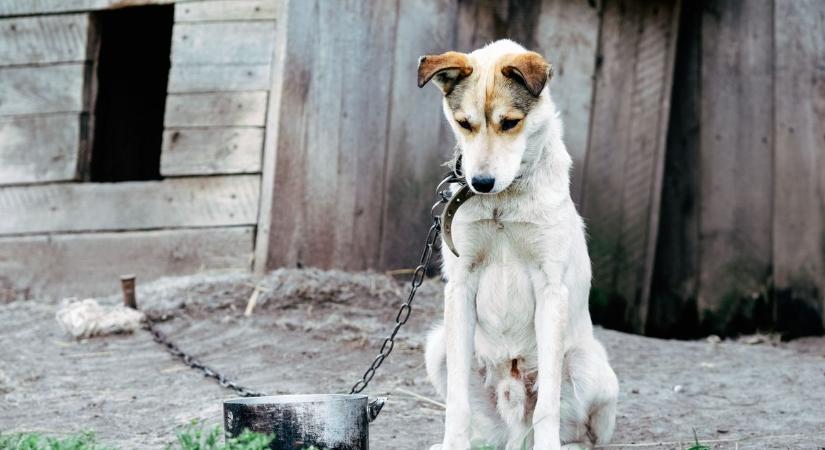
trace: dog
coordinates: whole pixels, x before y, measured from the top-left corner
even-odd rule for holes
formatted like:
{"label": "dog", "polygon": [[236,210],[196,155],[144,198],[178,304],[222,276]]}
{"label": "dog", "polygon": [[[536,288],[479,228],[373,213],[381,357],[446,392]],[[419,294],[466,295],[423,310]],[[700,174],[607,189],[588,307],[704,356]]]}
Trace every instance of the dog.
{"label": "dog", "polygon": [[472,448],[520,449],[529,447],[537,450],[587,448],[608,442],[613,432],[619,385],[603,347],[595,338],[588,308],[591,272],[583,221],[572,202],[569,189],[572,161],[562,140],[562,123],[547,86],[552,76],[551,66],[543,57],[510,40],[499,40],[468,54],[454,52],[420,57],[418,69],[419,88],[432,80],[443,93],[443,111],[456,137],[456,160],[460,157],[462,172],[474,195],[456,211],[452,225],[453,241],[459,257],[442,247],[445,288],[444,321],[428,334],[426,349],[427,375],[447,405],[443,442],[432,446],[431,450],[466,450]]}

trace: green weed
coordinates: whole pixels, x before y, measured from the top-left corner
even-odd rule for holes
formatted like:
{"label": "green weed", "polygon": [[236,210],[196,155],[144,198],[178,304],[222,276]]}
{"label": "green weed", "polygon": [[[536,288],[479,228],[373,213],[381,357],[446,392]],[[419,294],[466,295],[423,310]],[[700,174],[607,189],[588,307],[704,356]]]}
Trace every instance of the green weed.
{"label": "green weed", "polygon": [[[194,421],[176,432],[176,442],[167,446],[166,450],[265,450],[273,439],[274,435],[256,433],[246,430],[236,438],[223,439],[223,431],[219,425],[207,430],[201,422]],[[104,446],[97,443],[94,433],[85,432],[70,437],[60,438],[45,436],[39,433],[23,433],[4,435],[0,434],[0,450],[116,450],[116,448]]]}
{"label": "green weed", "polygon": [[90,432],[85,432],[70,437],[62,438],[50,437],[35,433],[0,435],[0,450],[110,450],[110,448],[97,444],[94,434]]}
{"label": "green weed", "polygon": [[262,450],[267,449],[269,445],[274,438],[274,435],[257,433],[245,430],[238,436],[234,438],[227,438],[223,443],[221,438],[223,434],[221,427],[217,425],[211,429],[205,429],[203,424],[197,421],[194,421],[176,433],[177,442],[167,447],[167,450]]}
{"label": "green weed", "polygon": [[688,450],[711,450],[710,447],[704,445],[699,443],[697,435],[695,429],[693,431],[694,434],[694,438],[695,442],[693,446],[687,449]]}

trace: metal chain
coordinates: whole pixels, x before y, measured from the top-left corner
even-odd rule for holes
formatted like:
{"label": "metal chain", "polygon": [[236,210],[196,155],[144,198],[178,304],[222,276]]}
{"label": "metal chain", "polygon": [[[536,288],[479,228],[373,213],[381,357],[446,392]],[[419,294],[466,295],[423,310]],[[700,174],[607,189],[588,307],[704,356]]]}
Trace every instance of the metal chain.
{"label": "metal chain", "polygon": [[[439,198],[431,209],[432,222],[425,241],[425,246],[411,280],[409,293],[407,299],[401,306],[397,313],[394,326],[389,336],[384,339],[378,354],[359,380],[351,387],[350,394],[356,394],[362,392],[368,385],[383,362],[391,353],[394,347],[396,335],[400,329],[408,320],[412,310],[412,304],[418,289],[422,284],[429,269],[435,245],[441,230],[441,223],[439,209],[450,200],[450,192],[446,187],[452,183],[465,183],[460,174],[460,159],[455,171],[448,174],[437,187],[436,192]],[[155,327],[155,323],[147,317],[145,328],[152,334],[154,341],[166,347],[169,353],[178,358],[189,367],[199,371],[206,377],[215,379],[221,386],[232,390],[244,397],[267,396],[264,392],[256,391],[238,384],[181,349],[163,333]]]}
{"label": "metal chain", "polygon": [[455,171],[448,174],[437,187],[436,192],[440,200],[434,204],[431,210],[432,224],[428,232],[424,248],[418,265],[413,273],[410,285],[410,290],[406,302],[402,304],[396,316],[395,324],[390,334],[384,340],[377,355],[362,376],[351,388],[350,394],[359,393],[365,389],[374,376],[377,370],[393,350],[395,343],[395,338],[399,330],[408,320],[411,312],[412,306],[417,290],[421,285],[429,268],[435,245],[441,230],[441,224],[439,208],[450,200],[450,191],[444,188],[453,183],[463,183],[459,173]]}
{"label": "metal chain", "polygon": [[145,328],[152,334],[154,341],[166,347],[169,353],[178,358],[186,365],[203,373],[204,376],[215,379],[221,386],[232,390],[244,397],[251,397],[266,396],[267,394],[262,392],[253,390],[246,387],[242,386],[231,380],[221,373],[204,364],[192,355],[188,354],[181,349],[164,334],[154,326],[153,321],[147,317],[145,324]]}

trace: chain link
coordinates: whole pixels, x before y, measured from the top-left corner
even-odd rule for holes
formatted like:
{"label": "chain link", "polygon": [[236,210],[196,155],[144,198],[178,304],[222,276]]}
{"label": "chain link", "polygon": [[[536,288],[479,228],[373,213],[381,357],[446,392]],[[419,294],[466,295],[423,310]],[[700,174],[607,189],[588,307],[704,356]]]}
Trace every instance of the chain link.
{"label": "chain link", "polygon": [[238,384],[219,372],[204,364],[193,356],[188,354],[181,349],[163,333],[155,327],[154,322],[147,317],[145,324],[145,328],[152,334],[154,341],[164,346],[170,354],[182,360],[182,362],[191,368],[198,370],[206,377],[215,379],[221,386],[230,389],[234,391],[243,397],[253,397],[264,396],[268,394],[262,392],[253,390]]}
{"label": "chain link", "polygon": [[[395,339],[400,329],[409,319],[412,309],[412,304],[418,289],[423,283],[430,267],[435,245],[441,231],[440,214],[439,208],[450,201],[450,192],[447,188],[450,183],[465,183],[460,174],[460,168],[456,167],[455,171],[448,174],[437,187],[436,192],[439,199],[433,206],[431,210],[432,222],[428,232],[418,266],[414,270],[410,283],[410,290],[406,300],[399,309],[396,315],[395,324],[391,332],[383,341],[378,354],[359,380],[352,387],[349,394],[356,394],[362,392],[368,385],[373,378],[377,370],[391,353],[395,344]],[[178,358],[189,367],[199,371],[206,377],[215,379],[220,386],[233,390],[241,396],[248,397],[267,396],[264,392],[256,391],[238,384],[181,349],[163,333],[155,327],[155,323],[147,317],[145,328],[152,334],[154,341],[166,347],[169,353]]]}
{"label": "chain link", "polygon": [[396,316],[395,324],[391,332],[383,341],[378,354],[359,380],[351,387],[350,394],[356,394],[362,392],[368,385],[374,376],[377,370],[393,350],[398,330],[408,321],[412,308],[412,304],[418,289],[422,284],[430,267],[431,258],[434,252],[434,247],[441,230],[439,208],[450,200],[450,192],[447,188],[450,183],[462,183],[463,180],[457,172],[451,172],[439,184],[436,190],[439,201],[434,204],[431,210],[432,221],[418,265],[415,269],[410,284],[410,290],[406,301],[401,306]]}

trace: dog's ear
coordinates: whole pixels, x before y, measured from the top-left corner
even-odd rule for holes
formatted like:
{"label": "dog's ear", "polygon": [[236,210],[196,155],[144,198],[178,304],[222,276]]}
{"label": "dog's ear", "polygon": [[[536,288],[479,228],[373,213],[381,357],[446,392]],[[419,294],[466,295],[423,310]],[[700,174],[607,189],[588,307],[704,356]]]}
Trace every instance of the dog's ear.
{"label": "dog's ear", "polygon": [[439,55],[427,55],[419,58],[418,67],[418,86],[422,87],[433,78],[435,82],[446,96],[450,92],[460,80],[472,74],[473,70],[469,59],[466,54],[457,52],[450,51]]}
{"label": "dog's ear", "polygon": [[525,52],[507,56],[502,65],[501,73],[506,77],[514,80],[520,83],[534,96],[539,96],[545,85],[549,81],[552,76],[552,66],[544,60],[542,56],[534,52]]}

